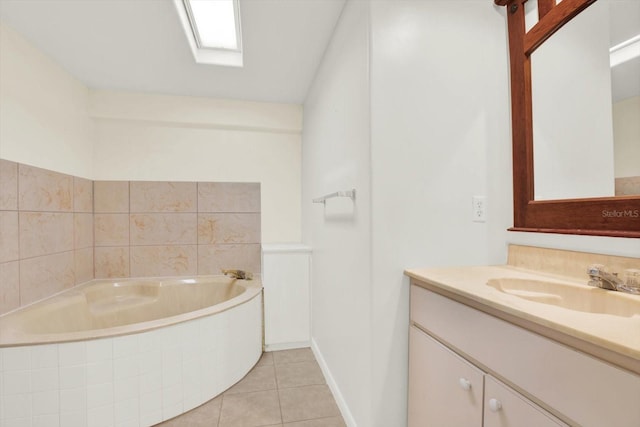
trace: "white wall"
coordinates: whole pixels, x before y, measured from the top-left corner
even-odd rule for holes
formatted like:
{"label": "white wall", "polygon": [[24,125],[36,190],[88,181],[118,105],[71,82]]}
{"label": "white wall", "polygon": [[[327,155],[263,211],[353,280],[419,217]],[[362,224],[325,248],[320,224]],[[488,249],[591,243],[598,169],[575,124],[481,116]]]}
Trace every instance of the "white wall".
{"label": "white wall", "polygon": [[[506,230],[511,217],[511,178],[507,47],[503,11],[486,2],[452,1],[418,1],[372,2],[372,144],[373,328],[373,426],[406,426],[406,412],[409,282],[402,270],[413,267],[504,263]],[[485,223],[472,222],[472,195],[486,196],[488,217]]]}
{"label": "white wall", "polygon": [[630,97],[613,104],[613,113],[615,152],[615,177],[625,177],[640,176],[640,96]]}
{"label": "white wall", "polygon": [[[303,158],[303,194],[304,242],[313,248],[312,265],[312,341],[322,366],[328,367],[329,384],[333,389],[348,425],[373,426],[371,406],[371,335],[370,190],[370,137],[368,55],[368,2],[350,1],[346,5],[304,105]],[[353,188],[358,192],[354,203],[349,199],[328,199],[326,206],[311,203],[312,199],[332,192]]]}
{"label": "white wall", "polygon": [[301,242],[301,216],[300,212],[302,105],[279,104],[93,90],[89,89],[10,28],[2,24],[0,28],[0,158],[10,160],[91,179],[104,180],[147,180],[261,182],[262,192],[262,239],[264,243]]}
{"label": "white wall", "polygon": [[[400,426],[406,424],[406,396],[409,281],[402,275],[405,268],[434,266],[506,263],[507,245],[512,243],[640,257],[640,241],[632,239],[507,232],[513,221],[509,76],[505,10],[489,3],[447,0],[420,2],[410,1],[370,1],[369,17],[363,2],[349,1],[305,107],[305,127],[303,135],[303,237],[314,248],[312,295],[313,320],[312,334],[358,426]],[[365,175],[370,157],[371,192],[363,199],[358,192],[356,220],[330,221],[321,206],[309,205],[310,198],[353,185],[344,172],[359,169]],[[370,93],[364,93],[365,66],[354,64],[355,59],[366,56],[367,45],[361,38],[366,23],[352,24],[355,14],[370,24]],[[472,223],[471,204],[472,195],[486,195],[488,218],[486,223]],[[369,153],[366,142],[366,123],[360,121],[369,95],[371,112]],[[364,211],[370,208],[370,232],[366,230]],[[354,306],[350,313],[343,307],[345,300]],[[354,398],[354,388],[359,388],[361,399]],[[359,344],[357,353],[347,340]],[[360,322],[369,314],[369,325]],[[359,371],[366,364],[369,374]],[[366,243],[371,245],[369,260]],[[360,74],[360,83],[352,81]]]}
{"label": "white wall", "polygon": [[301,238],[301,215],[300,211],[302,107],[298,105],[261,103],[163,95],[104,91],[90,91],[90,113],[96,123],[96,141],[94,151],[95,178],[102,180],[159,180],[194,181],[260,182],[262,193],[262,239],[264,243],[287,242],[299,242]]}
{"label": "white wall", "polygon": [[86,113],[88,94],[88,89],[58,65],[6,25],[0,25],[0,158],[87,178],[92,178],[93,126]]}

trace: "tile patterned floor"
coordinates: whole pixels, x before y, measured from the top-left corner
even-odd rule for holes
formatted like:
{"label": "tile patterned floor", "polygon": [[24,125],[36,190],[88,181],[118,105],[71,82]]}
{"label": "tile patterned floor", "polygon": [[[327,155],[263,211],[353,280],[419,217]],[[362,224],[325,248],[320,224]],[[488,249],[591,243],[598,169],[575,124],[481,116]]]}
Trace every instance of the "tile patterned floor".
{"label": "tile patterned floor", "polygon": [[311,350],[305,348],[264,353],[257,365],[239,382],[224,393],[192,411],[162,423],[157,427],[339,427],[344,427],[345,424]]}

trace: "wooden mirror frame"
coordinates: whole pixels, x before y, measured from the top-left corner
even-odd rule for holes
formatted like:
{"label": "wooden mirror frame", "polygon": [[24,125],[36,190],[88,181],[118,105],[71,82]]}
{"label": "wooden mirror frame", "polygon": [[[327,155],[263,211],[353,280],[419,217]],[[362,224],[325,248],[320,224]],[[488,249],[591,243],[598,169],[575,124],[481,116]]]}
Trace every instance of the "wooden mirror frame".
{"label": "wooden mirror frame", "polygon": [[525,0],[494,0],[495,4],[506,7],[508,27],[511,85],[514,213],[514,225],[509,231],[519,231],[627,237],[640,237],[640,196],[625,196],[534,201],[533,136],[531,72],[531,54],[554,33],[596,0],[564,0],[557,4],[555,0],[538,0],[538,23],[527,32],[525,26]]}

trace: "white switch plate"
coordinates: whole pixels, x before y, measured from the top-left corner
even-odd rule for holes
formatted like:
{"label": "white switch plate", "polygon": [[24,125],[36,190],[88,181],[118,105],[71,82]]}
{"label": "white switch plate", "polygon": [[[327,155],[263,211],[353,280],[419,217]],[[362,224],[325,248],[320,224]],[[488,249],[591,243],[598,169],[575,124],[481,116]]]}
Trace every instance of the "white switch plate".
{"label": "white switch plate", "polygon": [[477,222],[486,222],[486,200],[485,196],[472,196],[472,221]]}

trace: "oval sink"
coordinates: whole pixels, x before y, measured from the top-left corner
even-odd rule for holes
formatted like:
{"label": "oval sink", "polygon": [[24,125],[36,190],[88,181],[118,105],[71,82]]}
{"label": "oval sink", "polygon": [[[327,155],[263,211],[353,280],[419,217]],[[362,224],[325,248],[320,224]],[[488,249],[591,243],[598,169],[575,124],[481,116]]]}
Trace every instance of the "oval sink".
{"label": "oval sink", "polygon": [[511,295],[528,301],[561,307],[570,310],[599,314],[604,314],[622,317],[629,317],[640,314],[640,296],[633,295],[581,285],[540,280],[509,278],[489,279],[487,285],[505,294]]}

